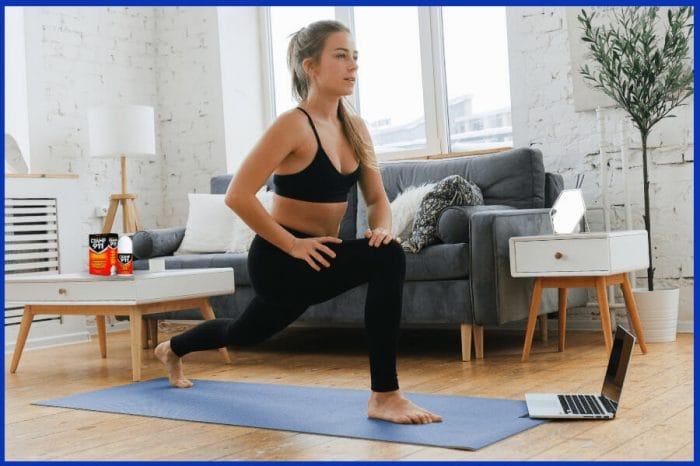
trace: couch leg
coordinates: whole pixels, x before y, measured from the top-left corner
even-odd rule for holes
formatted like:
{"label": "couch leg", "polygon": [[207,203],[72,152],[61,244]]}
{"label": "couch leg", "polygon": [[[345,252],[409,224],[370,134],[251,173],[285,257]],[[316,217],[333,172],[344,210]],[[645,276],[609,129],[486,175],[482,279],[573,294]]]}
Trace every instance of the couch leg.
{"label": "couch leg", "polygon": [[473,328],[474,337],[475,353],[477,359],[483,359],[483,325],[474,325]]}
{"label": "couch leg", "polygon": [[548,341],[548,335],[547,314],[542,314],[538,316],[540,327],[540,331],[541,341],[546,344]]}
{"label": "couch leg", "polygon": [[471,358],[472,326],[467,324],[460,324],[461,339],[462,361],[469,361]]}

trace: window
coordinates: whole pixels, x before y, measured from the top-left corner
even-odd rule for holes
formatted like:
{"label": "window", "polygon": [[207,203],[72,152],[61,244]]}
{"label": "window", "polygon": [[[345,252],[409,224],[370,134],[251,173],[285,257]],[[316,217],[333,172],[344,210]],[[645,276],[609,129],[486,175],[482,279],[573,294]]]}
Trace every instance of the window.
{"label": "window", "polygon": [[[442,7],[444,38],[445,73],[447,86],[450,152],[456,152],[512,146],[512,128],[510,124],[510,94],[505,7]],[[468,119],[469,125],[462,123]]]}
{"label": "window", "polygon": [[[420,54],[415,52],[420,49],[418,21],[418,9],[414,7],[356,7],[354,11],[355,38],[359,56],[358,88],[360,113],[369,128],[377,154],[415,149],[426,149],[425,112],[423,98]],[[391,34],[387,34],[387,24],[391,24]]]}
{"label": "window", "polygon": [[270,72],[274,78],[274,114],[278,115],[297,104],[291,97],[290,77],[286,62],[286,51],[290,35],[308,23],[321,19],[337,19],[348,25],[353,32],[359,54],[360,67],[356,92],[352,100],[369,128],[379,159],[389,159],[454,152],[463,152],[512,146],[512,139],[505,7],[269,7],[267,36],[270,41],[271,56]]}

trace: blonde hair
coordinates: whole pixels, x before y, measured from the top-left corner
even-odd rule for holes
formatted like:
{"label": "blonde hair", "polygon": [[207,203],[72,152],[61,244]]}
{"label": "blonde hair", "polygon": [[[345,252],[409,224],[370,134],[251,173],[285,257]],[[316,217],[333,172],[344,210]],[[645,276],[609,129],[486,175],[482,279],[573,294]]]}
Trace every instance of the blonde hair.
{"label": "blonde hair", "polygon": [[[352,33],[345,25],[337,21],[329,20],[325,20],[312,23],[291,35],[287,53],[287,64],[292,76],[292,95],[299,102],[305,101],[308,96],[310,85],[309,78],[303,67],[303,61],[308,58],[318,63],[327,38],[332,33],[341,32]],[[373,168],[378,168],[371,145],[362,138],[352,119],[354,112],[352,106],[345,98],[341,98],[338,107],[338,117],[341,123],[342,130],[350,145],[362,165]]]}

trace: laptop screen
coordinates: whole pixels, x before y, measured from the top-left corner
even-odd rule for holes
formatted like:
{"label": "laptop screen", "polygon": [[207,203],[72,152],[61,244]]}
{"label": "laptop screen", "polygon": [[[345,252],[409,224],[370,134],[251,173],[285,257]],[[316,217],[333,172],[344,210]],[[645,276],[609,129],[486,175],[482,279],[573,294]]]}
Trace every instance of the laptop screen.
{"label": "laptop screen", "polygon": [[635,337],[622,327],[618,325],[616,330],[610,357],[601,394],[617,404],[619,401],[623,384],[626,374],[635,340]]}

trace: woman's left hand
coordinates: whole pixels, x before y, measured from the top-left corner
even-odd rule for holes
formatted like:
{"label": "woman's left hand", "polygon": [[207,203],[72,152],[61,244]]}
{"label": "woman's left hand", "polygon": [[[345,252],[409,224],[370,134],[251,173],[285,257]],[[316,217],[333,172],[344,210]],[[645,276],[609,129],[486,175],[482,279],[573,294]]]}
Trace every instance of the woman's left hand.
{"label": "woman's left hand", "polygon": [[364,234],[365,238],[369,238],[369,246],[378,247],[382,244],[389,244],[391,240],[399,241],[394,239],[390,232],[383,228],[376,228],[374,229],[369,229],[365,230]]}

